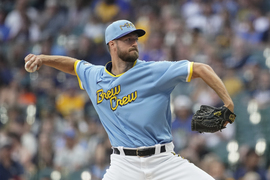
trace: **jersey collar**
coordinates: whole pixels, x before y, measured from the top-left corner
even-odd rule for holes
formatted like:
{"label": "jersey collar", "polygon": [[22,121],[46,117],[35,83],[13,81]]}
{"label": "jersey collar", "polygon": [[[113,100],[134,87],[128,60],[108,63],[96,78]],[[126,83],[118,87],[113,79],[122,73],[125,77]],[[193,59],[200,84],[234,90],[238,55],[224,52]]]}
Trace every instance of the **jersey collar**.
{"label": "jersey collar", "polygon": [[[125,72],[121,74],[115,75],[110,72],[112,67],[112,62],[111,61],[107,63],[104,68],[105,69],[105,73],[106,71],[110,76],[115,77],[119,77],[125,73]],[[137,61],[138,60],[136,60],[133,65],[132,68],[136,65]]]}

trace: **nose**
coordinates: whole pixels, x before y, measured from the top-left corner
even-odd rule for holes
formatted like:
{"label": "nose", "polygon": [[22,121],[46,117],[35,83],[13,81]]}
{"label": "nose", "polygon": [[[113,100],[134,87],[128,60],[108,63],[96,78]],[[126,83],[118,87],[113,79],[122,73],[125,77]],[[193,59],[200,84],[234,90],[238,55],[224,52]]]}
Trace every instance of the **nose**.
{"label": "nose", "polygon": [[137,47],[137,42],[136,42],[132,44],[132,47]]}
{"label": "nose", "polygon": [[137,39],[133,39],[132,44],[132,46],[137,46],[138,44],[138,40]]}

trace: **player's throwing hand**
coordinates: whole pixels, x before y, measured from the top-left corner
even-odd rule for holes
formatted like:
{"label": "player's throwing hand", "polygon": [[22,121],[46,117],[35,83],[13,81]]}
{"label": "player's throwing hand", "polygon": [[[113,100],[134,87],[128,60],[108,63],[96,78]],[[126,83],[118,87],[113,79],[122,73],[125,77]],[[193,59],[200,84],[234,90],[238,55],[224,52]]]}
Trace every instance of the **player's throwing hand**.
{"label": "player's throwing hand", "polygon": [[40,69],[41,65],[42,67],[42,62],[41,57],[40,59],[38,55],[30,54],[26,56],[25,59],[25,67],[26,71],[30,72],[34,72],[39,69]]}

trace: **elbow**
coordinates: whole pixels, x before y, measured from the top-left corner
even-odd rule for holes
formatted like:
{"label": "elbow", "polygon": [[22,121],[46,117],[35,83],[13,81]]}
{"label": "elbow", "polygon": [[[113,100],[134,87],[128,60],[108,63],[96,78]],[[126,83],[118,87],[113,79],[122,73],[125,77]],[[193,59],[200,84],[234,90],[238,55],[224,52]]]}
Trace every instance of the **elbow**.
{"label": "elbow", "polygon": [[69,74],[76,76],[76,73],[74,72],[69,72]]}
{"label": "elbow", "polygon": [[196,78],[200,78],[205,74],[209,72],[212,72],[213,70],[209,65],[201,63],[194,63],[193,68],[193,72],[192,79]]}
{"label": "elbow", "polygon": [[69,71],[68,73],[72,75],[75,75],[76,77],[76,73],[74,69],[74,68],[70,70]]}

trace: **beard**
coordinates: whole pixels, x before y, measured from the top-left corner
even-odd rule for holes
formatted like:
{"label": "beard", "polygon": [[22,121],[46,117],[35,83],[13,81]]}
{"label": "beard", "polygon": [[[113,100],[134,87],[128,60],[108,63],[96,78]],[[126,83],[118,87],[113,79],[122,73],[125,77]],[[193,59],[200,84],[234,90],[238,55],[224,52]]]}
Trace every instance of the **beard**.
{"label": "beard", "polygon": [[139,57],[138,50],[137,48],[130,48],[128,52],[121,51],[117,46],[118,52],[117,52],[119,59],[120,57],[123,61],[128,62],[135,62],[138,58]]}

